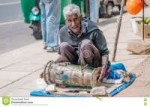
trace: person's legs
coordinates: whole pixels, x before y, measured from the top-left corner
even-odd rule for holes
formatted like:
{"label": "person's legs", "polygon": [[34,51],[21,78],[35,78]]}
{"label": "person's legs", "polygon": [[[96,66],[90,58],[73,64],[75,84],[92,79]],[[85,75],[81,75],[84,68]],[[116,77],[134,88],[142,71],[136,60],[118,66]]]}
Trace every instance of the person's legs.
{"label": "person's legs", "polygon": [[58,45],[58,36],[59,32],[60,18],[61,13],[60,10],[61,4],[61,0],[48,0],[49,2],[47,3],[46,10],[47,10],[46,15],[47,19],[46,23],[47,29],[46,27],[47,33],[47,41],[48,47],[52,47],[50,48],[57,47]]}
{"label": "person's legs", "polygon": [[41,0],[35,0],[37,8],[40,9],[39,5],[40,1]]}
{"label": "person's legs", "polygon": [[96,23],[98,22],[99,16],[99,0],[90,0],[90,20]]}
{"label": "person's legs", "polygon": [[76,64],[78,59],[78,56],[74,48],[66,42],[64,42],[60,44],[59,51],[60,56],[56,61],[57,63],[64,62],[70,62],[74,64]]}
{"label": "person's legs", "polygon": [[79,47],[79,57],[78,64],[83,65],[83,66],[87,64],[90,66],[95,67],[100,67],[101,65],[101,58],[100,54],[98,50],[93,44],[90,40],[85,39],[85,40],[82,41]]}
{"label": "person's legs", "polygon": [[44,0],[40,0],[39,7],[40,5],[41,13],[41,24],[42,36],[44,44],[44,45],[48,45],[47,44],[46,40],[47,42],[46,37],[46,13],[45,4]]}

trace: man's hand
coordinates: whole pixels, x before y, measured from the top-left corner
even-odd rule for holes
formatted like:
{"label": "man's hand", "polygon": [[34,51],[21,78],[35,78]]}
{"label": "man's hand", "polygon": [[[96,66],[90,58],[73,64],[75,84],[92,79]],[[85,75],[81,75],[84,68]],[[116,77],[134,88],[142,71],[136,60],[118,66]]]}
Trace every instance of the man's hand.
{"label": "man's hand", "polygon": [[108,57],[109,59],[108,55],[104,55],[103,57],[102,55],[102,68],[100,74],[99,81],[103,82],[102,81],[103,79],[106,73],[106,72],[108,65]]}
{"label": "man's hand", "polygon": [[102,83],[102,81],[105,76],[107,68],[107,65],[103,65],[101,70],[100,73],[99,81],[101,81]]}
{"label": "man's hand", "polygon": [[101,83],[105,75],[105,71],[102,69],[100,72],[99,82],[100,81]]}
{"label": "man's hand", "polygon": [[98,79],[99,82],[103,82],[102,81],[105,75],[105,71],[101,68],[103,67],[97,67],[96,70],[98,70],[100,74],[99,78]]}

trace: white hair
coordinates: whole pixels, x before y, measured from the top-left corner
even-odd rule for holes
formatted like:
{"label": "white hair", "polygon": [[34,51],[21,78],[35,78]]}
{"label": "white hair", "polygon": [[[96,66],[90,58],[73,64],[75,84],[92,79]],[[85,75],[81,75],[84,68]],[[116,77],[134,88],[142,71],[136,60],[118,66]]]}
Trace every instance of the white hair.
{"label": "white hair", "polygon": [[67,15],[71,15],[78,14],[76,15],[81,16],[80,10],[79,6],[78,6],[74,4],[71,4],[67,5],[65,8],[64,6],[63,13],[65,20],[67,16]]}

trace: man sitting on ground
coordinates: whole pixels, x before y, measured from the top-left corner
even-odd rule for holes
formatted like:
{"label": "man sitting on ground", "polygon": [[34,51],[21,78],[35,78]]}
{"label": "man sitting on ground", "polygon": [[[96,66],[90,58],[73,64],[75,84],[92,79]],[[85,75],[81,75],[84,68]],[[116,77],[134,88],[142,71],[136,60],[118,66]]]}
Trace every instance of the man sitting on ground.
{"label": "man sitting on ground", "polygon": [[60,39],[61,43],[59,49],[59,51],[60,57],[55,61],[59,63],[62,62],[70,62],[73,64],[78,64],[83,66],[87,65],[91,66],[95,68],[99,67],[103,67],[102,68],[100,75],[100,79],[101,81],[104,77],[109,66],[108,56],[109,52],[105,38],[101,30],[97,27],[95,23],[89,20],[86,20],[82,21],[81,18],[80,8],[76,5],[72,4],[68,4],[64,9],[63,12],[65,19],[66,24],[60,31]]}

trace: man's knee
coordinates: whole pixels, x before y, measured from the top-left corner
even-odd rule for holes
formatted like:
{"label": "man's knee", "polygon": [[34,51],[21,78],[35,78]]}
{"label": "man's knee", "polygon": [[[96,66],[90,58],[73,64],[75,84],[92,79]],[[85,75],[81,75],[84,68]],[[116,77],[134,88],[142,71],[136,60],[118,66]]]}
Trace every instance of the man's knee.
{"label": "man's knee", "polygon": [[80,49],[81,55],[82,53],[84,58],[88,58],[93,57],[91,44],[93,43],[89,40],[87,39],[86,39],[82,41],[81,44]]}
{"label": "man's knee", "polygon": [[65,42],[61,43],[59,47],[60,49],[65,50],[69,48],[67,47],[70,47],[69,43]]}
{"label": "man's knee", "polygon": [[62,54],[67,54],[73,51],[73,47],[68,43],[66,42],[64,42],[60,44],[59,48],[59,52],[57,53]]}
{"label": "man's knee", "polygon": [[81,44],[81,48],[80,46],[81,49],[87,47],[92,44],[93,44],[90,40],[86,39],[82,41]]}

